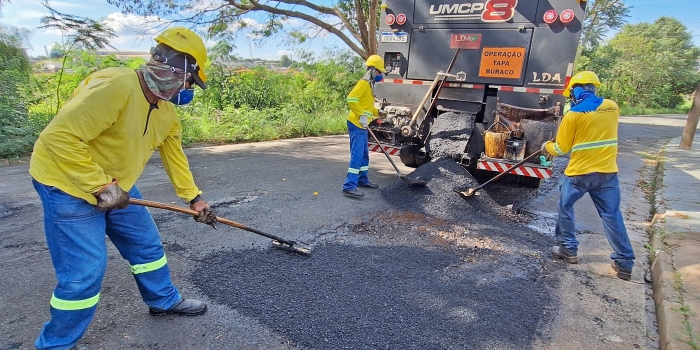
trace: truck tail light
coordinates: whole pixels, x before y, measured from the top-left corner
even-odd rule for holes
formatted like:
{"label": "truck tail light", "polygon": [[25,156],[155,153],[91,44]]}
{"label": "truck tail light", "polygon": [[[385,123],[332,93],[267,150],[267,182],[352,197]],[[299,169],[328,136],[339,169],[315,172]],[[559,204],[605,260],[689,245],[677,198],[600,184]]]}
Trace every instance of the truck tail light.
{"label": "truck tail light", "polygon": [[548,24],[550,24],[554,23],[557,19],[558,16],[556,11],[551,9],[547,11],[546,11],[543,17],[543,21]]}
{"label": "truck tail light", "polygon": [[385,18],[385,20],[386,24],[390,26],[394,24],[395,22],[395,18],[394,14],[387,14]]}
{"label": "truck tail light", "polygon": [[401,25],[405,24],[406,20],[406,15],[402,13],[396,16],[396,20],[397,24]]}
{"label": "truck tail light", "polygon": [[567,10],[562,11],[560,17],[560,18],[563,23],[567,23],[571,22],[574,18],[575,16],[574,11],[570,9],[565,9]]}

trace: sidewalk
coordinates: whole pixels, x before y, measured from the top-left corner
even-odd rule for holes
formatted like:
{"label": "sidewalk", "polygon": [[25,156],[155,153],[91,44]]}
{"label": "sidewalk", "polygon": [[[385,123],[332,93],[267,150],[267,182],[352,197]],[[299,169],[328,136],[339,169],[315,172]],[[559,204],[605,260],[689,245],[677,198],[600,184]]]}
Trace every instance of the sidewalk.
{"label": "sidewalk", "polygon": [[655,301],[656,305],[660,348],[664,350],[689,349],[700,349],[700,157],[700,135],[696,135],[693,149],[684,150],[678,148],[680,137],[671,140],[659,158],[663,167],[663,181],[656,194],[656,200],[658,212],[654,218],[652,229],[651,247],[653,252],[649,255],[654,258],[651,268]]}

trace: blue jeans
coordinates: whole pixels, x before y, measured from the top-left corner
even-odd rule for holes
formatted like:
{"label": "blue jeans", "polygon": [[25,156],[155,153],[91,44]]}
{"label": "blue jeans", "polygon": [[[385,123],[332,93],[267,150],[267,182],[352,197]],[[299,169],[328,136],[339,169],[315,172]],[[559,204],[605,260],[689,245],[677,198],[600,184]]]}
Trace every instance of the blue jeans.
{"label": "blue jeans", "polygon": [[[68,349],[74,346],[83,335],[95,313],[107,262],[106,234],[122,255],[129,263],[143,300],[149,306],[162,309],[170,308],[182,299],[177,289],[171,282],[169,270],[157,228],[150,214],[144,206],[131,205],[124,209],[101,211],[84,200],[70,195],[54,187],[44,185],[33,180],[33,184],[41,199],[44,212],[45,235],[58,282],[51,299],[51,318],[44,326],[34,346],[39,349]],[[143,198],[135,186],[128,193],[133,198]]]}
{"label": "blue jeans", "polygon": [[559,210],[558,219],[555,230],[556,238],[562,247],[573,254],[577,254],[579,241],[577,242],[574,218],[574,203],[588,193],[592,199],[602,221],[607,239],[614,251],[610,256],[623,269],[631,270],[634,264],[635,256],[623,220],[620,208],[621,197],[617,173],[592,173],[573,177],[563,176],[560,187]]}
{"label": "blue jeans", "polygon": [[368,131],[365,129],[359,128],[349,121],[347,121],[348,130],[350,139],[350,154],[351,154],[347,177],[343,186],[343,190],[353,190],[357,188],[358,184],[369,184],[368,175],[369,158],[368,143]]}

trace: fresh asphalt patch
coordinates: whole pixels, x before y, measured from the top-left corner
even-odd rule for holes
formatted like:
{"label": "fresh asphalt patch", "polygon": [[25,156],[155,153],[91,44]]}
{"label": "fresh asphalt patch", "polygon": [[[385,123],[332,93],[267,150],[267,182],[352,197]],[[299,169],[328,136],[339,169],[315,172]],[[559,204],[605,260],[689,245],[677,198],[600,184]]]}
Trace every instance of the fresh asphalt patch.
{"label": "fresh asphalt patch", "polygon": [[382,190],[382,197],[394,206],[353,222],[317,232],[312,255],[305,257],[272,249],[233,250],[220,252],[200,260],[201,265],[193,274],[193,283],[212,300],[256,320],[298,347],[324,349],[521,349],[525,345],[548,337],[543,331],[552,319],[557,300],[553,294],[558,282],[556,273],[563,265],[554,263],[547,253],[550,238],[519,225],[516,216],[501,207],[486,194],[465,200],[452,191],[452,187],[477,185],[476,181],[460,166],[450,159],[443,158],[422,166],[411,175],[430,180],[424,188],[410,188],[400,180]]}

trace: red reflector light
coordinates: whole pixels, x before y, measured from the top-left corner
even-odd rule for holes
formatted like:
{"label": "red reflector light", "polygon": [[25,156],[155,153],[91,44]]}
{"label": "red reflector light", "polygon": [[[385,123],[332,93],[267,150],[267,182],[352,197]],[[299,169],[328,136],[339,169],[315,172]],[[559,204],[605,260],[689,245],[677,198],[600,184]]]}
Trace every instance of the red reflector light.
{"label": "red reflector light", "polygon": [[401,25],[405,24],[406,20],[406,15],[402,13],[397,15],[396,20],[397,24]]}
{"label": "red reflector light", "polygon": [[392,14],[387,14],[385,18],[385,20],[386,24],[390,26],[394,24],[395,20],[395,16]]}
{"label": "red reflector light", "polygon": [[543,17],[544,22],[548,24],[551,24],[555,22],[556,21],[558,16],[556,11],[551,9],[547,11],[546,11]]}
{"label": "red reflector light", "polygon": [[563,23],[567,23],[571,22],[574,18],[575,16],[574,11],[570,9],[563,10],[560,16],[561,20]]}

